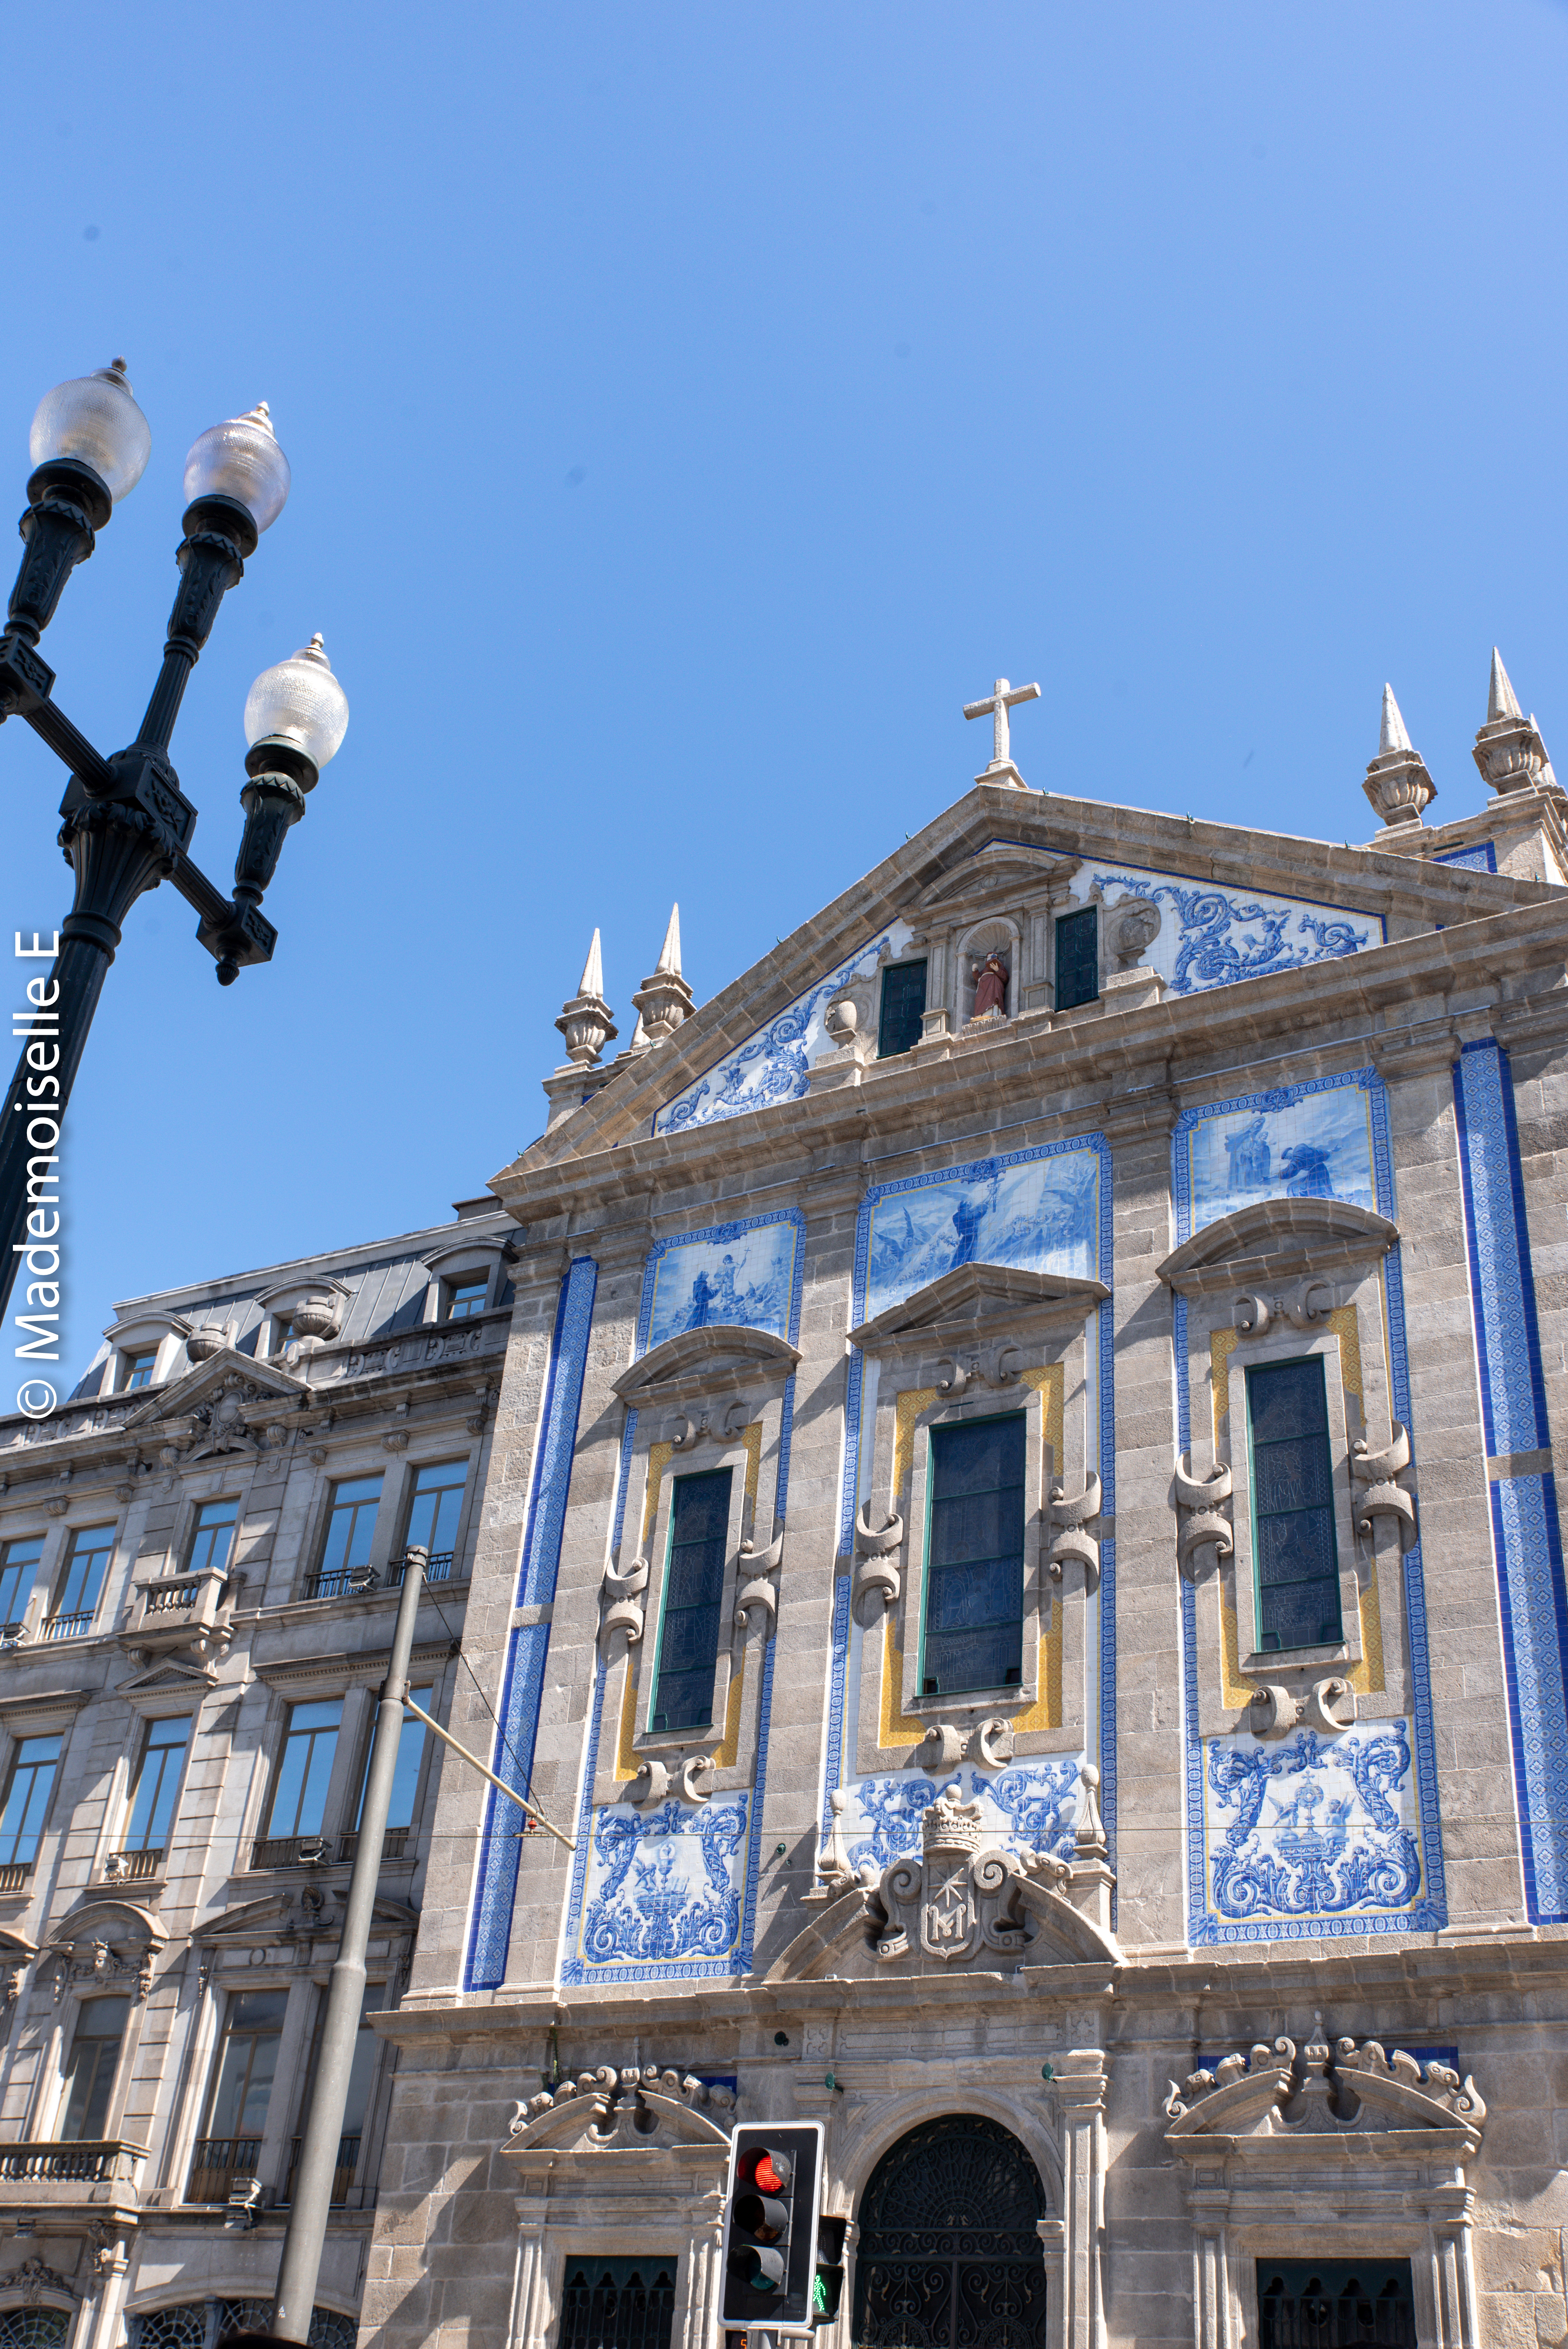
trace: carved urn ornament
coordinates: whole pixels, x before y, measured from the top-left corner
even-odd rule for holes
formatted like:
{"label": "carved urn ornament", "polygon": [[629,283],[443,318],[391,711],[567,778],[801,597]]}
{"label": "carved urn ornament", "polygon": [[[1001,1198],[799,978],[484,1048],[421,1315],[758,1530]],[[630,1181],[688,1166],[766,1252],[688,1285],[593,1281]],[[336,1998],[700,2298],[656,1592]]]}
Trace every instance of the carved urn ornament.
{"label": "carved urn ornament", "polygon": [[695,1005],[692,992],[681,974],[681,945],[678,904],[673,907],[660,957],[655,971],[631,999],[638,1010],[648,1042],[656,1045],[665,1040],[690,1014]]}
{"label": "carved urn ornament", "polygon": [[1420,822],[1423,811],[1437,795],[1436,787],[1410,740],[1390,685],[1384,687],[1378,755],[1367,765],[1364,792],[1385,824],[1394,826]]}
{"label": "carved urn ornament", "polygon": [[575,997],[567,1000],[554,1023],[564,1037],[569,1062],[585,1068],[596,1064],[605,1043],[618,1036],[611,1009],[603,997],[600,930],[595,928]]}
{"label": "carved urn ornament", "polygon": [[1540,783],[1555,781],[1546,748],[1532,716],[1525,717],[1497,649],[1492,651],[1487,722],[1477,734],[1473,757],[1486,782],[1501,795]]}

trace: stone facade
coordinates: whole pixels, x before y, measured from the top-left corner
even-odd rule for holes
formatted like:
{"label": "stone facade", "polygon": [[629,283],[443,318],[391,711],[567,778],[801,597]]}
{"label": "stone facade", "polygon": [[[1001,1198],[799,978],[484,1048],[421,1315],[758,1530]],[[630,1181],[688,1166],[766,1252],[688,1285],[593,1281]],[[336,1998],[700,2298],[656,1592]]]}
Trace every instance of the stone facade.
{"label": "stone facade", "polygon": [[[826,2208],[846,2222],[846,2282],[831,2349],[860,2340],[1228,2344],[1283,2338],[1280,2293],[1387,2291],[1381,2337],[1444,2344],[1563,2340],[1568,1791],[1564,1599],[1551,1428],[1563,1412],[1568,1005],[1563,802],[1535,731],[1495,678],[1479,758],[1496,797],[1444,830],[1421,820],[1432,786],[1393,709],[1367,786],[1387,829],[1360,849],[1167,818],[1028,789],[1008,761],[706,1007],[685,1011],[666,941],[658,1038],[554,1072],[546,1134],[490,1185],[521,1233],[464,1651],[501,1716],[491,1760],[576,1841],[519,1840],[505,1800],[459,1769],[444,1771],[412,1983],[384,2029],[401,2049],[364,2312],[378,2343],[586,2340],[573,2307],[597,2260],[673,2279],[672,2339],[717,2343],[727,2136],[734,2118],[826,2124]],[[922,2134],[959,2159],[965,2133],[1021,2160],[1046,2292],[999,2313],[892,2306],[882,2185]],[[1021,1588],[992,1685],[944,1684],[932,1646],[942,1550],[934,1464],[983,1422],[1004,1420],[1024,1484]],[[1274,1630],[1275,1533],[1259,1530],[1257,1374],[1291,1368],[1322,1398],[1317,1531],[1334,1562],[1311,1636]],[[718,1631],[698,1718],[662,1693],[680,1664],[687,1478],[707,1478]],[[996,956],[1006,1000],[974,1019],[975,977]]]}
{"label": "stone facade", "polygon": [[[438,1718],[487,1713],[459,1662],[480,1490],[511,1310],[508,1219],[485,1199],[440,1228],[124,1304],[81,1388],[49,1421],[0,1420],[0,1951],[6,2022],[0,2096],[0,2334],[22,2349],[201,2349],[240,2323],[267,2323],[312,2054],[342,1918],[377,1683],[385,1673],[406,1544],[437,1549],[418,1626],[414,1677]],[[317,2349],[353,2349],[367,2258],[396,2052],[364,2031],[311,2335]],[[370,2003],[395,2007],[407,1982],[433,1842],[434,1756],[414,1738],[401,1764],[367,1963]],[[300,1768],[304,1721],[318,1724],[307,1767]]]}

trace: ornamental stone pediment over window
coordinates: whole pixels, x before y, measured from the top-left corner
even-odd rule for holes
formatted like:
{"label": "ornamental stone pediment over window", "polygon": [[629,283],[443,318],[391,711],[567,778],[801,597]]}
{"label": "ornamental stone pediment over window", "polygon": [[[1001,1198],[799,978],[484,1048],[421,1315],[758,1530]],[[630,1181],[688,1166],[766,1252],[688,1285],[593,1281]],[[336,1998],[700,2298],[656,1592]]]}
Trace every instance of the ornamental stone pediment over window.
{"label": "ornamental stone pediment over window", "polygon": [[786,1377],[801,1360],[799,1350],[767,1330],[737,1325],[713,1324],[677,1333],[651,1349],[612,1383],[614,1392],[629,1406],[640,1409],[651,1404],[676,1403],[687,1397]]}
{"label": "ornamental stone pediment over window", "polygon": [[721,2162],[727,2158],[734,2115],[733,2092],[658,2066],[617,2068],[607,2065],[562,2081],[517,2107],[512,2132],[501,2149],[503,2158],[526,2169],[529,2154],[664,2154],[697,2147]]}
{"label": "ornamental stone pediment over window", "polygon": [[1255,1278],[1283,1279],[1306,1275],[1326,1276],[1371,1265],[1386,1255],[1398,1241],[1398,1226],[1387,1217],[1346,1200],[1287,1196],[1256,1201],[1210,1222],[1165,1258],[1159,1268],[1160,1278],[1175,1291],[1194,1296],[1214,1288],[1244,1288]]}

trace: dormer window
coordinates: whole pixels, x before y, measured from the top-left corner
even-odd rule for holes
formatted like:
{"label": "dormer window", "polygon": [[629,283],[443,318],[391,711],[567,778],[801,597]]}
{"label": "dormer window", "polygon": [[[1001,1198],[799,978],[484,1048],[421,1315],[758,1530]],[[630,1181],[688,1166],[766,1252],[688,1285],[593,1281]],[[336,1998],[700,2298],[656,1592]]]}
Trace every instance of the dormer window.
{"label": "dormer window", "polygon": [[474,1317],[485,1311],[490,1284],[486,1274],[462,1276],[445,1285],[447,1320],[459,1320]]}
{"label": "dormer window", "polygon": [[126,1354],[123,1358],[123,1371],[122,1392],[130,1392],[150,1386],[153,1381],[157,1358],[157,1348]]}

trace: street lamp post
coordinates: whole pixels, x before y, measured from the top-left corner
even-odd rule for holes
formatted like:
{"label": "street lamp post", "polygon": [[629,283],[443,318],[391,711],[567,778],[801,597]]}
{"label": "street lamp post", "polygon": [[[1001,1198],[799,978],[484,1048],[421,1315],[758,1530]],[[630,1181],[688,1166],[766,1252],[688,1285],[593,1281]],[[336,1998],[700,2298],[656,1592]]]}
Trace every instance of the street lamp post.
{"label": "street lamp post", "polygon": [[186,686],[223,600],[287,498],[291,474],[264,405],[201,434],[187,456],[181,574],[159,675],[135,741],[105,759],[54,702],[55,676],[36,649],[75,566],[89,557],[115,503],[137,484],[151,450],[150,430],[118,358],[108,369],[58,386],[41,401],[32,425],[28,505],[19,525],[26,546],[0,643],[0,719],[21,717],[69,770],[59,842],[76,878],[75,905],[61,925],[48,979],[30,981],[18,1025],[26,1040],[0,1124],[0,1219],[5,1226],[0,1313],[4,1313],[26,1245],[40,1242],[51,1210],[27,1220],[53,1194],[61,1125],[105,978],[135,898],[168,878],[200,915],[196,938],[214,957],[221,985],[272,955],[277,933],[259,911],[289,830],[347,729],[347,705],[320,639],[258,677],[245,702],[246,780],[240,795],[246,817],[230,897],[191,863],[188,851],[199,812],[182,792],[168,750]]}

